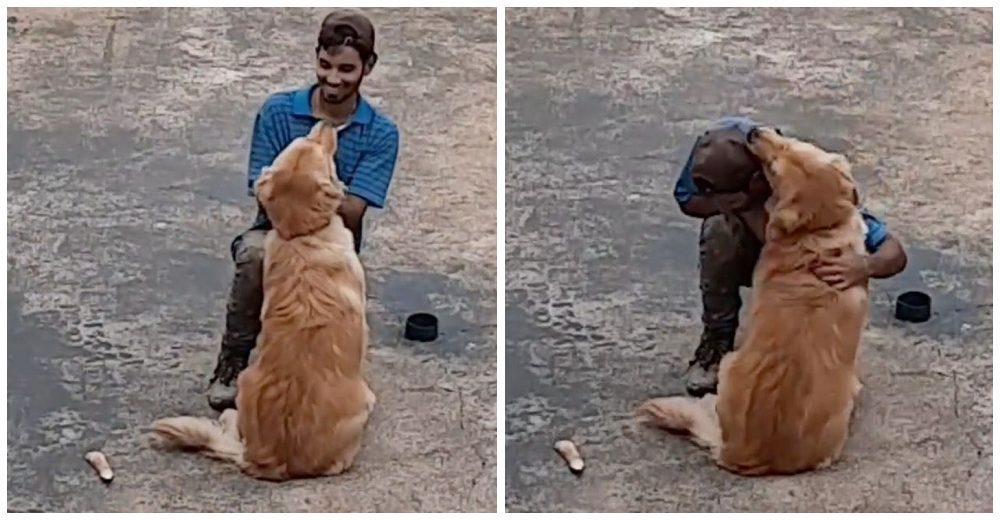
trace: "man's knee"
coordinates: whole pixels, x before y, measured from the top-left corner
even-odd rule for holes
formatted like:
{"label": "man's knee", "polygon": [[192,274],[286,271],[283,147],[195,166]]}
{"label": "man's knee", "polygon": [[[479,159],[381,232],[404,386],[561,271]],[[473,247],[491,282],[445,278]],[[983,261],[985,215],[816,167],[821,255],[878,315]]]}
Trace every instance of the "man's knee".
{"label": "man's knee", "polygon": [[239,321],[249,317],[249,323],[253,325],[257,318],[263,297],[263,278],[264,238],[267,232],[252,230],[246,232],[234,239],[231,245],[232,258],[235,264],[235,270],[228,305],[230,316],[234,318],[240,316]]}
{"label": "man's knee", "polygon": [[231,256],[238,269],[244,266],[262,266],[264,254],[264,240],[266,236],[266,231],[260,230],[249,230],[234,239],[231,245]]}

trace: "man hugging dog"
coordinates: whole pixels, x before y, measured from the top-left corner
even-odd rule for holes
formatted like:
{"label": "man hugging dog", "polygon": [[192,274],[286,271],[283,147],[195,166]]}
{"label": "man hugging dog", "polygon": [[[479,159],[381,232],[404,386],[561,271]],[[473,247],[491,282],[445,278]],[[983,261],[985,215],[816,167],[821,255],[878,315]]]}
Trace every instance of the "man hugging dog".
{"label": "man hugging dog", "polygon": [[[746,118],[728,117],[717,121],[697,138],[675,186],[674,196],[684,214],[701,219],[699,276],[703,307],[702,317],[703,331],[685,376],[686,389],[690,395],[697,396],[716,392],[719,364],[724,355],[733,350],[741,305],[740,286],[748,287],[761,250],[767,217],[764,204],[772,192],[762,174],[760,161],[747,148],[747,135],[760,124]],[[907,258],[901,243],[890,234],[882,221],[862,209],[862,216],[867,227],[865,245],[870,255],[864,256],[848,254],[838,258],[830,258],[815,267],[815,274],[831,286],[842,289],[865,283],[869,278],[886,278],[896,275],[906,267]]]}

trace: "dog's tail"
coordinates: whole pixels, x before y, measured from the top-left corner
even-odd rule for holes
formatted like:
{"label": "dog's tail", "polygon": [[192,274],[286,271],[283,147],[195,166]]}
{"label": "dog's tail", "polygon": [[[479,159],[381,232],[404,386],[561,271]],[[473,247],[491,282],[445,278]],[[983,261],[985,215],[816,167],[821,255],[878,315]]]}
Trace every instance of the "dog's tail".
{"label": "dog's tail", "polygon": [[160,419],[152,423],[152,442],[154,446],[164,449],[176,449],[199,452],[208,457],[215,459],[234,463],[242,467],[244,463],[244,447],[236,432],[228,432],[219,424],[211,419],[186,416]]}
{"label": "dog's tail", "polygon": [[636,417],[640,423],[650,425],[676,433],[687,434],[695,444],[710,449],[714,453],[720,449],[722,443],[721,430],[715,410],[715,395],[708,395],[699,400],[685,397],[678,397],[658,398],[647,401],[636,410]]}

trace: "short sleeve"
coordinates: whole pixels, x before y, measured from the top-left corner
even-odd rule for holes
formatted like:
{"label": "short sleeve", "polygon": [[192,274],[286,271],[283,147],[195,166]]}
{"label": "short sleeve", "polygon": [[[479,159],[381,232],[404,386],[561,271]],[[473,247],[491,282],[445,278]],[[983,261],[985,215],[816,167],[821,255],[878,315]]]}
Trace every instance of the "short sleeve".
{"label": "short sleeve", "polygon": [[249,196],[254,196],[254,184],[259,177],[263,168],[272,164],[274,160],[286,145],[281,136],[281,124],[282,120],[280,111],[269,98],[261,108],[256,115],[253,128],[247,175],[247,184]]}
{"label": "short sleeve", "polygon": [[886,239],[888,235],[887,227],[885,223],[868,212],[862,209],[861,214],[867,228],[867,232],[865,238],[865,247],[869,253],[874,253],[882,244]]}
{"label": "short sleeve", "polygon": [[383,128],[370,151],[363,156],[347,188],[348,193],[364,199],[371,206],[378,208],[384,207],[388,191],[393,177],[399,149],[399,131],[393,124],[386,124]]}

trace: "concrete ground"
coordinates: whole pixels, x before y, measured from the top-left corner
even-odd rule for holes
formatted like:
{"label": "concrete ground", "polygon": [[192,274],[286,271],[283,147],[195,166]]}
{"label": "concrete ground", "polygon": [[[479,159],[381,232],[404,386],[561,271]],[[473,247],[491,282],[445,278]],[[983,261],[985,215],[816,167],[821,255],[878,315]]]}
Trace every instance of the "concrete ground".
{"label": "concrete ground", "polygon": [[[496,511],[496,256],[495,171],[496,10],[372,10],[381,58],[364,90],[401,128],[402,148],[387,210],[369,212],[363,257],[370,284],[372,385],[380,400],[356,466],[341,477],[275,485],[254,481],[229,466],[192,455],[153,451],[143,430],[156,417],[181,413],[210,414],[204,395],[218,349],[232,268],[228,245],[250,223],[255,205],[244,193],[248,144],[255,111],[270,92],[302,86],[313,80],[313,51],[322,9],[8,9],[8,281],[7,508],[15,511]],[[441,317],[442,337],[435,343],[416,345],[400,340],[401,320],[410,312],[430,309]],[[117,471],[114,483],[105,488],[81,457],[90,449],[105,450]]]}
{"label": "concrete ground", "polygon": [[[991,99],[992,13],[988,10],[510,9],[506,10],[506,508],[515,511],[990,511],[992,502],[992,308]],[[700,334],[700,302],[697,281],[697,221],[681,215],[672,197],[673,184],[696,134],[719,115],[742,113],[847,154],[864,186],[870,208],[885,219],[911,255],[908,269],[893,280],[874,282],[871,323],[864,337],[863,380],[866,385],[844,459],[827,471],[787,478],[746,479],[716,469],[707,455],[680,438],[635,426],[630,412],[647,397],[683,392],[682,375]],[[905,289],[924,289],[934,296],[935,314],[927,324],[907,325],[892,319],[892,298]],[[589,466],[581,478],[573,477],[551,447],[563,436],[577,438]]]}

